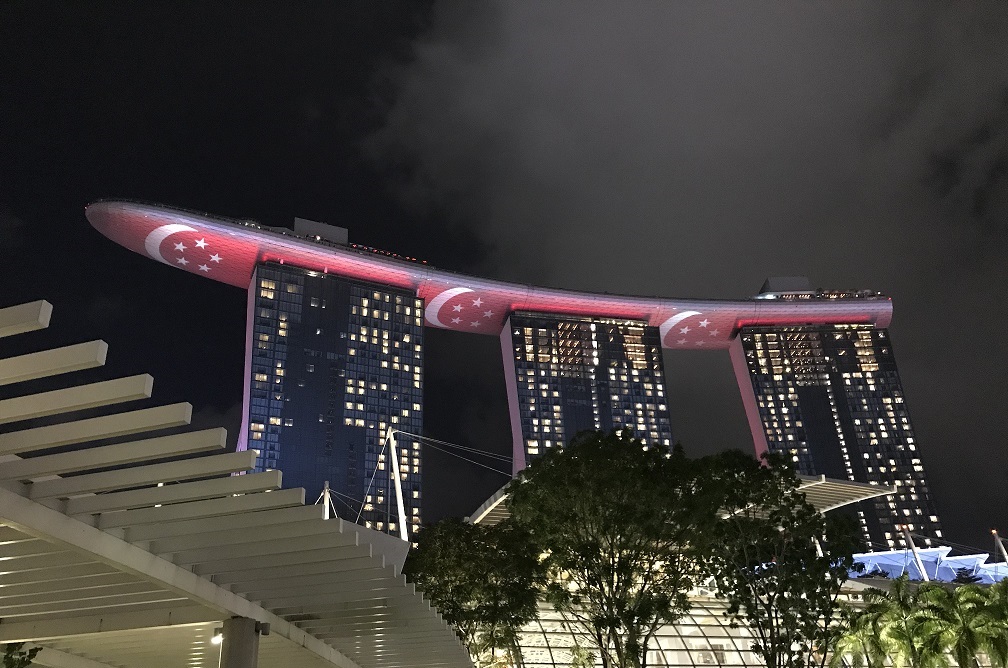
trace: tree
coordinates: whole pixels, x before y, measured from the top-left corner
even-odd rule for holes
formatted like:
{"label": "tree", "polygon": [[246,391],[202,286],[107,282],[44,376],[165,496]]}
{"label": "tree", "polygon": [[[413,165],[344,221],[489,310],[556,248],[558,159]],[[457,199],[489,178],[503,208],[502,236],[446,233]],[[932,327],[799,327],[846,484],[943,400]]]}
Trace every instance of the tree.
{"label": "tree", "polygon": [[921,611],[920,588],[910,582],[908,576],[905,574],[893,580],[882,602],[884,609],[881,618],[882,634],[890,651],[893,665],[899,668],[908,665],[912,668],[932,668],[944,662],[944,650],[937,635],[930,632],[928,616]]}
{"label": "tree", "polygon": [[922,629],[925,643],[934,643],[953,655],[960,668],[979,667],[978,654],[987,653],[994,638],[1005,633],[992,615],[984,589],[972,584],[963,585],[953,589],[937,584],[930,584],[919,587],[918,594],[920,611],[924,619]]}
{"label": "tree", "polygon": [[744,453],[733,451],[706,459],[707,486],[721,491],[722,518],[708,535],[710,554],[706,562],[716,584],[717,595],[728,602],[727,614],[735,624],[745,623],[754,635],[752,647],[769,668],[800,668],[823,665],[839,634],[835,619],[840,608],[839,593],[854,565],[852,555],[857,545],[854,529],[846,517],[825,519],[798,490],[799,482],[790,467],[779,457],[768,456],[764,465]]}
{"label": "tree", "polygon": [[847,665],[845,657],[851,656],[850,664],[854,668],[883,668],[887,654],[886,642],[882,634],[881,618],[885,608],[881,602],[885,594],[879,590],[868,590],[865,594],[866,605],[864,609],[858,610],[848,606],[841,609],[840,622],[838,626],[838,638],[833,650],[830,662],[832,668]]}
{"label": "tree", "polygon": [[564,449],[553,450],[531,464],[509,488],[509,510],[514,521],[529,532],[542,553],[547,572],[546,598],[563,616],[572,630],[597,652],[604,668],[645,668],[649,645],[659,627],[676,622],[689,607],[688,593],[699,576],[693,550],[698,534],[713,522],[714,513],[696,485],[693,464],[678,447],[673,451],[661,446],[645,446],[628,431],[617,433],[582,432]]}
{"label": "tree", "polygon": [[991,586],[987,591],[987,612],[1000,630],[990,641],[989,654],[992,664],[1004,668],[1008,665],[1008,579],[1003,579],[998,583]]}
{"label": "tree", "polygon": [[26,668],[31,665],[37,654],[41,651],[42,647],[33,647],[27,650],[22,649],[25,643],[8,643],[5,647],[5,653],[3,659],[3,668]]}
{"label": "tree", "polygon": [[973,584],[981,582],[982,578],[974,573],[971,569],[963,567],[956,570],[956,573],[952,582],[956,584]]}
{"label": "tree", "polygon": [[513,666],[522,665],[518,635],[522,626],[538,618],[537,596],[542,580],[542,569],[538,554],[523,531],[507,521],[492,527],[471,524],[452,518],[424,528],[417,535],[417,547],[411,551],[404,568],[407,577],[422,590],[446,621],[454,626],[473,657],[482,665],[492,665],[504,661]]}
{"label": "tree", "polygon": [[865,573],[859,577],[869,578],[884,579],[890,579],[889,573],[880,567],[876,565],[872,570]]}

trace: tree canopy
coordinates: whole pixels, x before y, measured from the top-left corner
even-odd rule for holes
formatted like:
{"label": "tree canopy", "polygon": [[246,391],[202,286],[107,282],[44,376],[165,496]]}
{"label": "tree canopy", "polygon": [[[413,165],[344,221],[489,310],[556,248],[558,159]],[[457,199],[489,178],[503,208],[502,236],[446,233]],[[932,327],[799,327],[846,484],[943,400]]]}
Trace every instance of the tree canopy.
{"label": "tree canopy", "polygon": [[881,666],[879,651],[897,668],[937,668],[948,665],[948,655],[954,657],[958,666],[975,668],[981,665],[980,657],[984,657],[994,666],[1004,668],[1008,662],[1008,580],[987,587],[974,584],[952,585],[944,583],[914,583],[904,575],[891,581],[887,589],[871,588],[864,593],[865,607],[857,611],[851,610],[845,616],[836,650],[835,663],[848,656],[854,665]]}
{"label": "tree canopy", "polygon": [[432,602],[446,620],[454,626],[473,657],[486,666],[503,661],[513,666],[522,664],[517,635],[523,625],[538,618],[537,598],[543,575],[538,553],[522,530],[507,522],[491,527],[471,524],[452,518],[424,528],[417,535],[417,547],[411,551],[404,567],[405,574]]}
{"label": "tree canopy", "polygon": [[677,621],[690,607],[688,595],[700,576],[694,549],[697,534],[710,525],[715,511],[698,487],[694,463],[677,447],[645,446],[628,431],[607,433],[585,432],[576,436],[566,448],[553,450],[531,464],[508,489],[511,520],[526,531],[541,552],[548,577],[544,597],[562,614],[573,631],[597,651],[604,667],[646,667],[647,649],[659,627]]}
{"label": "tree canopy", "polygon": [[769,668],[802,668],[823,665],[836,636],[835,618],[839,610],[839,592],[854,565],[852,555],[857,545],[852,524],[844,517],[826,519],[805,499],[793,470],[780,458],[770,456],[763,464],[740,452],[732,451],[703,460],[705,486],[720,493],[721,518],[706,536],[707,554],[704,561],[715,582],[718,597],[725,599],[733,622],[748,625],[754,637],[753,648]]}

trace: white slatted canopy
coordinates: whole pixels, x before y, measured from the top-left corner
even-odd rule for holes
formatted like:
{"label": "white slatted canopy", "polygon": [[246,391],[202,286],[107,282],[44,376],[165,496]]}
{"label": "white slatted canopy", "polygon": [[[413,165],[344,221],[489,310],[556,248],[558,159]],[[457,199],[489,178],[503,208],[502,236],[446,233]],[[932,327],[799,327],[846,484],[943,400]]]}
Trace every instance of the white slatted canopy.
{"label": "white slatted canopy", "polygon": [[[886,486],[827,478],[823,476],[809,476],[799,475],[799,489],[805,496],[806,500],[822,513],[851,504],[895,493],[894,489]],[[505,486],[495,493],[469,516],[468,520],[475,524],[494,525],[511,516],[507,506],[508,494]]]}
{"label": "white slatted canopy", "polygon": [[[304,506],[304,489],[282,490],[279,471],[240,475],[254,466],[254,451],[226,453],[224,429],[163,433],[189,423],[192,410],[188,404],[144,408],[91,417],[68,415],[82,410],[117,405],[151,397],[153,378],[143,375],[0,399],[0,539],[0,643],[28,641],[45,647],[34,663],[60,668],[143,667],[217,667],[218,647],[208,641],[225,618],[240,616],[271,624],[271,634],[260,639],[259,665],[358,668],[425,666],[472,668],[468,654],[448,625],[400,573],[409,545],[393,537],[338,519],[324,520],[322,506]],[[104,364],[106,346],[99,341],[0,360],[0,385],[12,385]],[[52,307],[46,301],[0,309],[0,338],[47,327]],[[54,424],[18,427],[18,423],[42,416]]]}

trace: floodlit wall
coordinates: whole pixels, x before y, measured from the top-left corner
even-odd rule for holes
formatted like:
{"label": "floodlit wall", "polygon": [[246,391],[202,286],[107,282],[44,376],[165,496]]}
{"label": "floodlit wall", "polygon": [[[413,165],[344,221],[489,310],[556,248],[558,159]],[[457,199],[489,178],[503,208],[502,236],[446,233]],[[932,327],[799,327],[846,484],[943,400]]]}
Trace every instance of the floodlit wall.
{"label": "floodlit wall", "polygon": [[[692,597],[693,609],[677,623],[661,628],[652,644],[647,658],[647,664],[656,668],[693,668],[719,666],[765,668],[762,659],[751,650],[752,634],[746,626],[731,628],[724,614],[727,605],[708,595]],[[540,622],[528,626],[520,636],[525,668],[569,668],[572,663],[571,649],[574,645],[574,635],[559,615],[550,606],[540,606]],[[582,638],[577,641],[583,649],[591,651],[591,647]],[[950,654],[946,658],[948,666],[958,666]],[[981,659],[980,668],[991,666],[989,661]],[[596,656],[594,665],[601,667],[601,662]],[[848,656],[844,666],[852,665]]]}
{"label": "floodlit wall", "polygon": [[[651,647],[648,658],[648,665],[660,667],[729,666],[761,666],[762,662],[750,649],[752,635],[746,627],[731,628],[723,614],[726,605],[712,598],[702,597],[693,599],[693,610],[678,623],[661,629]],[[540,607],[540,622],[532,624],[523,631],[521,638],[523,657],[526,668],[545,667],[569,667],[572,660],[570,649],[574,646],[575,636],[559,615],[550,606]],[[590,647],[584,639],[578,639],[580,646],[590,652]],[[596,657],[595,665],[602,666],[601,661]]]}

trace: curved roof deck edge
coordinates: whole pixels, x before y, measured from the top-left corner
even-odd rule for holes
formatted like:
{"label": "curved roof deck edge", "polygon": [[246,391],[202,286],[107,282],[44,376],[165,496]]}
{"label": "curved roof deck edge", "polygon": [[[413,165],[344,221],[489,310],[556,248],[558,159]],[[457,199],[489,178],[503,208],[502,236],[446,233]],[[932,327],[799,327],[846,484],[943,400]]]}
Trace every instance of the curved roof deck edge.
{"label": "curved roof deck edge", "polygon": [[663,347],[675,349],[726,349],[738,328],[751,325],[847,324],[869,323],[885,328],[891,320],[892,304],[888,297],[781,299],[707,300],[628,296],[555,289],[463,275],[350,247],[320,243],[268,229],[255,223],[215,217],[173,208],[122,201],[99,201],[86,206],[86,216],[93,227],[113,241],[133,251],[182,270],[242,288],[248,288],[255,266],[262,261],[289,264],[308,270],[411,290],[424,302],[427,326],[497,336],[513,311],[532,311],[567,315],[644,321],[659,328]]}

